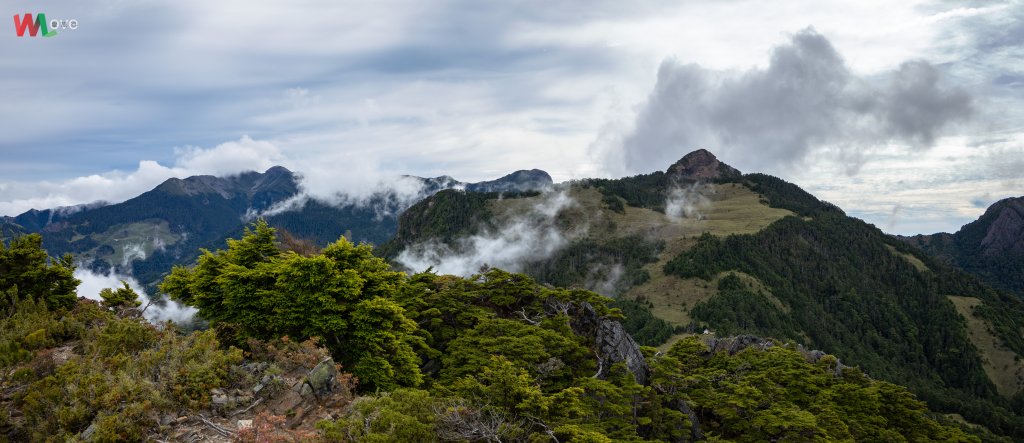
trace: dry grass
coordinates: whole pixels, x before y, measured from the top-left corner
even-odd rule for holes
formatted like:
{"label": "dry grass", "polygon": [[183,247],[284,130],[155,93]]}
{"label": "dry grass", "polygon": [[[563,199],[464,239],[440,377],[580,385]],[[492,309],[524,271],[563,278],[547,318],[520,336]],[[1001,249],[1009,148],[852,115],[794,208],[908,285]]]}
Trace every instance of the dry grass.
{"label": "dry grass", "polygon": [[153,254],[158,247],[155,241],[162,242],[164,246],[173,245],[181,239],[180,235],[172,232],[167,221],[159,220],[148,222],[140,222],[117,225],[101,233],[90,234],[99,245],[110,245],[114,251],[113,255],[101,256],[97,253],[99,247],[76,254],[76,258],[86,261],[96,258],[103,258],[115,265],[122,263],[127,250],[133,247],[141,249],[147,257]]}
{"label": "dry grass", "polygon": [[[596,238],[635,235],[665,241],[665,247],[655,262],[645,266],[651,277],[648,282],[630,290],[624,297],[632,299],[645,299],[653,303],[652,314],[674,325],[684,326],[692,322],[688,312],[697,304],[717,294],[717,284],[721,274],[709,282],[698,279],[683,279],[663,274],[662,269],[668,261],[694,245],[697,238],[705,232],[720,236],[755,233],[782,218],[793,213],[787,210],[769,207],[762,202],[758,194],[739,184],[709,185],[705,194],[709,204],[698,208],[701,216],[692,218],[674,218],[653,210],[626,206],[623,214],[604,209],[600,192],[596,189],[570,188],[569,193],[577,205],[564,211],[560,217],[564,223],[571,226],[576,235],[589,235]],[[544,196],[491,201],[491,209],[501,220],[528,213],[530,208],[542,202]],[[773,304],[788,312],[788,308],[770,293],[766,287],[754,277],[739,273],[740,277],[753,291],[764,293]],[[680,339],[681,335],[671,338],[670,343]]]}
{"label": "dry grass", "polygon": [[652,274],[651,280],[644,284],[631,289],[624,297],[632,299],[639,299],[650,301],[653,305],[651,312],[657,317],[661,318],[674,326],[687,326],[692,320],[688,312],[699,303],[705,301],[718,294],[718,284],[720,279],[726,275],[733,274],[737,275],[752,292],[763,294],[773,305],[787,313],[791,309],[773,295],[764,284],[754,277],[738,271],[730,271],[717,274],[710,282],[697,278],[681,279],[677,277],[665,275],[661,271],[660,262],[647,266],[648,271]]}
{"label": "dry grass", "polygon": [[[739,184],[709,185],[708,205],[700,208],[701,218],[674,218],[653,210],[626,206],[624,213],[615,213],[604,208],[598,189],[573,187],[568,192],[577,204],[563,211],[560,218],[578,227],[585,227],[589,234],[595,236],[614,236],[619,237],[637,234],[671,243],[699,236],[705,232],[722,236],[732,234],[756,233],[773,222],[792,213],[787,210],[769,207],[760,202],[759,195]],[[498,219],[508,219],[529,213],[529,209],[544,201],[544,195],[526,198],[493,200],[488,203]],[[679,248],[668,248],[665,253],[680,252]]]}
{"label": "dry grass", "polygon": [[[628,233],[648,233],[666,242],[666,247],[659,256],[658,261],[644,266],[652,278],[646,283],[631,289],[625,296],[632,299],[643,298],[653,303],[652,314],[674,325],[686,326],[691,322],[689,312],[696,304],[717,294],[717,284],[721,274],[709,282],[698,279],[684,279],[664,274],[662,270],[667,262],[696,243],[696,238],[706,232],[719,236],[756,233],[775,221],[792,213],[786,210],[768,207],[761,202],[757,194],[745,187],[735,184],[713,185],[714,194],[709,195],[710,205],[702,210],[702,217],[698,219],[674,219],[660,213],[646,209],[627,207],[626,213],[613,218],[618,226],[625,226]],[[772,295],[768,289],[754,277],[741,273],[737,273],[754,292],[762,292],[775,304],[788,312],[788,308]]]}
{"label": "dry grass", "polygon": [[916,269],[920,272],[929,272],[930,270],[923,261],[909,253],[903,253],[899,252],[896,248],[890,245],[885,245],[886,248],[892,253],[903,258],[912,265]]}
{"label": "dry grass", "polygon": [[984,370],[999,392],[1003,397],[1010,397],[1024,389],[1024,363],[1017,358],[1016,354],[1005,347],[1002,343],[992,332],[988,323],[973,314],[974,308],[983,302],[979,299],[971,297],[948,296],[960,314],[966,320],[969,339],[978,348],[982,355]]}

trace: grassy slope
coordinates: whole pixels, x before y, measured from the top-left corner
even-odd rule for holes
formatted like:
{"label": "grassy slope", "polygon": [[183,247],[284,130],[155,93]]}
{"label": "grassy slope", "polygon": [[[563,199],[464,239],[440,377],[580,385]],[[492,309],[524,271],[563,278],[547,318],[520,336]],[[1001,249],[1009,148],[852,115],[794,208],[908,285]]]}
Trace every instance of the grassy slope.
{"label": "grassy slope", "polygon": [[[717,281],[705,282],[699,279],[684,279],[664,274],[663,270],[665,263],[694,244],[695,238],[706,232],[721,236],[758,232],[773,222],[793,213],[784,209],[772,208],[761,202],[758,195],[744,186],[731,184],[712,185],[715,194],[710,195],[710,205],[702,212],[703,220],[684,219],[674,220],[654,210],[627,207],[624,223],[639,223],[668,225],[670,229],[652,229],[664,235],[666,246],[656,262],[645,267],[652,277],[648,282],[632,289],[626,294],[627,298],[648,300],[653,304],[652,313],[675,325],[686,326],[691,322],[688,312],[695,304],[717,294]],[[762,288],[761,284],[751,277],[746,276]]]}
{"label": "grassy slope", "polygon": [[896,248],[890,245],[886,245],[887,249],[894,254],[903,258],[909,263],[916,269],[920,272],[925,272],[930,270],[924,262],[918,258],[911,254],[898,251]]}
{"label": "grassy slope", "polygon": [[[775,221],[793,213],[788,210],[770,207],[763,203],[758,194],[739,184],[728,183],[711,185],[707,194],[709,204],[701,209],[701,218],[673,218],[652,209],[625,206],[623,214],[611,211],[604,207],[601,194],[594,188],[572,187],[568,193],[577,203],[560,215],[570,238],[588,235],[596,237],[640,235],[665,242],[665,249],[658,255],[658,260],[643,267],[652,276],[649,281],[628,291],[623,297],[649,301],[653,304],[652,313],[676,326],[686,326],[691,322],[687,311],[697,303],[717,293],[716,282],[707,283],[696,279],[682,279],[664,274],[663,269],[666,262],[693,245],[695,238],[706,232],[721,236],[757,232]],[[541,202],[543,196],[524,198],[487,201],[489,208],[499,220],[513,218]],[[748,275],[747,280],[754,280],[759,287],[765,287]]]}
{"label": "grassy slope", "polygon": [[[89,234],[91,238],[97,242],[99,246],[90,250],[79,253],[78,257],[83,260],[89,260],[93,258],[102,258],[115,265],[124,263],[125,254],[134,248],[140,248],[148,258],[161,245],[153,240],[157,239],[166,247],[174,244],[181,239],[181,235],[173,233],[170,229],[167,222],[162,220],[152,220],[152,221],[132,223],[114,226],[104,232]],[[104,245],[110,246],[113,250],[113,254],[103,254],[99,252],[99,248]]]}
{"label": "grassy slope", "polygon": [[[683,279],[663,273],[665,263],[694,244],[697,237],[706,232],[721,236],[740,234],[756,233],[773,222],[793,213],[788,210],[770,207],[762,201],[759,195],[746,187],[735,183],[709,185],[708,205],[701,208],[701,218],[673,218],[654,210],[626,205],[623,214],[608,210],[602,202],[602,194],[595,188],[572,187],[568,192],[578,205],[565,211],[562,217],[571,230],[570,237],[588,235],[599,237],[609,236],[622,237],[637,234],[665,242],[665,247],[659,255],[657,261],[643,266],[652,278],[647,282],[631,289],[622,297],[652,303],[651,313],[675,326],[685,327],[692,322],[688,311],[695,305],[717,294],[717,280],[706,282],[697,278]],[[529,208],[541,202],[542,196],[526,198],[490,200],[488,206],[497,219],[508,219],[527,212]],[[748,275],[739,273],[740,277],[756,291],[765,293],[772,302],[787,311],[789,310],[760,281]],[[687,334],[676,334],[666,345],[670,344]]]}
{"label": "grassy slope", "polygon": [[948,296],[960,314],[966,321],[969,338],[982,354],[984,369],[986,373],[996,386],[999,394],[1008,398],[1021,391],[1024,386],[1024,364],[1015,353],[1005,347],[999,339],[991,332],[991,328],[988,322],[974,315],[974,308],[982,304],[980,299],[972,297]]}
{"label": "grassy slope", "polygon": [[[684,279],[663,273],[665,263],[694,244],[697,237],[706,232],[722,237],[734,234],[750,234],[758,232],[777,220],[794,213],[784,209],[769,207],[755,191],[736,183],[710,185],[709,204],[701,209],[702,217],[698,219],[675,219],[655,210],[626,205],[623,213],[616,213],[604,207],[601,194],[594,188],[571,187],[569,193],[578,204],[561,215],[566,225],[576,231],[569,236],[624,236],[638,234],[665,241],[665,249],[659,254],[658,261],[644,266],[651,276],[650,280],[629,290],[623,297],[649,303],[653,314],[675,326],[685,327],[693,322],[689,312],[695,305],[716,295],[718,279],[726,273],[720,273],[710,282],[695,278]],[[970,308],[981,301],[973,298],[952,297],[961,315],[967,318],[972,341],[985,356],[986,373],[998,387],[1001,394],[1008,397],[1024,386],[1024,364],[1014,360],[1015,353],[1004,348],[988,330],[985,321],[968,314]],[[500,220],[526,212],[527,208],[540,203],[540,197],[488,201],[488,206]],[[741,279],[757,292],[765,293],[771,302],[788,312],[790,308],[780,301],[756,278],[739,272]],[[886,245],[893,254],[904,259],[920,272],[929,272],[928,267],[919,258]],[[676,334],[669,342],[673,342],[688,334]]]}

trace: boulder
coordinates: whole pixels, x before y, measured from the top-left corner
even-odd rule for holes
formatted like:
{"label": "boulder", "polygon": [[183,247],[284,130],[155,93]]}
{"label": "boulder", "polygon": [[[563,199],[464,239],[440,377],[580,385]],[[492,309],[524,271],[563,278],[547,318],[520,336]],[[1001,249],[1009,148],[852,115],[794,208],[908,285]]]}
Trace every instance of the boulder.
{"label": "boulder", "polygon": [[311,389],[313,394],[320,398],[334,391],[336,387],[337,375],[337,369],[335,363],[332,358],[327,357],[316,365],[314,368],[309,371],[306,381]]}

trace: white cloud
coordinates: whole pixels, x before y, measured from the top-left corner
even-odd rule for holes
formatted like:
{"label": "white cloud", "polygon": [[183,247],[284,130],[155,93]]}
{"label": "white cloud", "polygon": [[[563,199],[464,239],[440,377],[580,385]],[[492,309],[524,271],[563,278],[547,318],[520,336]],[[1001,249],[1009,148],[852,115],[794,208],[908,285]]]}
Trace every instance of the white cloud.
{"label": "white cloud", "polygon": [[862,218],[889,233],[908,235],[939,232],[953,232],[981,215],[988,205],[1000,199],[1024,195],[1024,134],[998,137],[993,133],[991,140],[981,143],[973,142],[973,137],[951,137],[940,139],[935,147],[929,151],[908,153],[897,147],[880,150],[855,176],[846,175],[842,166],[828,160],[835,153],[821,152],[807,162],[807,168],[791,174],[787,178],[820,198],[839,205],[851,215]]}
{"label": "white cloud", "polygon": [[711,206],[711,202],[707,196],[714,194],[714,188],[703,183],[698,182],[687,186],[677,186],[671,189],[667,196],[665,204],[665,213],[669,218],[676,219],[703,219],[705,211]]}
{"label": "white cloud", "polygon": [[173,301],[163,300],[151,303],[149,296],[134,278],[127,276],[111,273],[104,275],[85,270],[77,269],[73,276],[81,281],[77,289],[77,296],[99,301],[103,299],[98,295],[103,289],[108,288],[116,289],[122,287],[122,281],[127,282],[131,288],[139,295],[144,309],[143,316],[151,322],[158,323],[170,320],[179,323],[189,322],[197,312],[194,308],[182,305]]}
{"label": "white cloud", "polygon": [[149,190],[171,177],[183,178],[194,175],[227,175],[250,170],[263,171],[284,158],[274,144],[264,141],[256,141],[246,135],[236,141],[227,142],[208,149],[190,147],[176,150],[176,160],[174,166],[165,166],[153,160],[141,160],[134,172],[113,171],[60,181],[24,182],[7,182],[0,185],[0,215],[17,215],[29,209],[45,209],[103,201],[115,203],[129,199]]}
{"label": "white cloud", "polygon": [[973,114],[972,97],[962,89],[944,84],[938,69],[924,61],[905,62],[896,70],[885,73],[883,81],[871,81],[852,72],[826,37],[810,28],[793,35],[790,42],[774,47],[767,67],[738,72],[711,71],[699,65],[666,60],[659,69],[657,82],[648,99],[638,110],[634,128],[619,139],[601,140],[611,146],[594,146],[607,156],[609,170],[619,169],[621,173],[640,173],[662,169],[689,151],[698,148],[709,148],[726,158],[733,158],[741,170],[790,172],[815,150],[834,148],[849,171],[856,172],[873,149],[892,141],[915,148],[928,148],[952,124],[966,121]]}
{"label": "white cloud", "polygon": [[240,140],[227,142],[210,149],[205,149],[191,146],[174,150],[177,158],[174,169],[191,174],[206,174],[220,176],[228,175],[244,171],[263,171],[273,166],[280,164],[284,157],[275,145],[266,141],[257,141],[247,136],[243,136]]}
{"label": "white cloud", "polygon": [[564,190],[546,193],[541,201],[520,215],[509,220],[495,230],[490,230],[460,239],[454,247],[434,241],[413,245],[400,252],[396,261],[415,272],[422,272],[431,266],[436,273],[469,276],[478,272],[485,265],[519,273],[523,265],[531,261],[547,258],[564,247],[573,239],[585,234],[587,226],[577,226],[573,232],[563,232],[555,223],[556,217],[562,211],[577,204]]}
{"label": "white cloud", "polygon": [[[583,3],[519,2],[356,2],[273,0],[267,2],[172,0],[80,2],[56,0],[47,4],[48,15],[78,18],[81,28],[52,39],[1,38],[0,119],[7,129],[0,143],[0,214],[98,200],[123,200],[151,188],[164,179],[194,172],[221,174],[278,162],[306,176],[310,195],[336,196],[339,189],[363,196],[380,188],[377,177],[451,175],[466,181],[490,179],[517,169],[542,168],[558,180],[620,174],[591,153],[588,145],[599,136],[609,140],[636,119],[633,107],[651,91],[659,64],[669,57],[717,71],[739,72],[765,68],[770,50],[809,25],[828,37],[853,73],[866,78],[892,71],[909,59],[925,59],[949,75],[952,83],[986,95],[978,121],[997,122],[1004,129],[1020,121],[1021,88],[993,79],[1018,72],[1021,6],[1013,3],[971,8],[952,2],[831,1],[721,2],[596,1]],[[172,146],[214,146],[228,139],[243,145],[242,133],[280,149],[250,156],[241,150],[191,155],[188,147],[172,155]],[[830,183],[831,176],[817,175],[809,183]],[[928,173],[913,165],[904,174]],[[679,148],[673,159],[680,157],[693,147]]]}

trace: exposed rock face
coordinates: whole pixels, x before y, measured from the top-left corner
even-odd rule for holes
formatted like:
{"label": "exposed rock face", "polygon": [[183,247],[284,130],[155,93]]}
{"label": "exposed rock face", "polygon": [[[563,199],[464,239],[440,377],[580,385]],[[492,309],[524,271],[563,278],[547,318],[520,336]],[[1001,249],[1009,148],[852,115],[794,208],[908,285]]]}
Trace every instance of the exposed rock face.
{"label": "exposed rock face", "polygon": [[988,227],[984,237],[981,241],[982,253],[989,256],[1004,253],[1011,253],[1024,256],[1024,197],[1002,200],[990,208],[983,217],[994,219]]}
{"label": "exposed rock face", "polygon": [[639,346],[618,321],[599,316],[592,305],[588,303],[566,303],[555,300],[549,300],[546,306],[548,313],[567,313],[571,319],[570,323],[575,333],[585,337],[593,337],[595,351],[599,360],[597,377],[602,378],[606,376],[609,369],[614,363],[623,362],[634,376],[636,381],[641,384],[646,384],[650,370],[642,353]]}
{"label": "exposed rock face", "polygon": [[711,180],[723,178],[734,178],[742,175],[740,171],[720,161],[710,152],[704,149],[699,149],[688,154],[680,160],[668,168],[667,173],[670,177],[677,179],[694,180]]}

